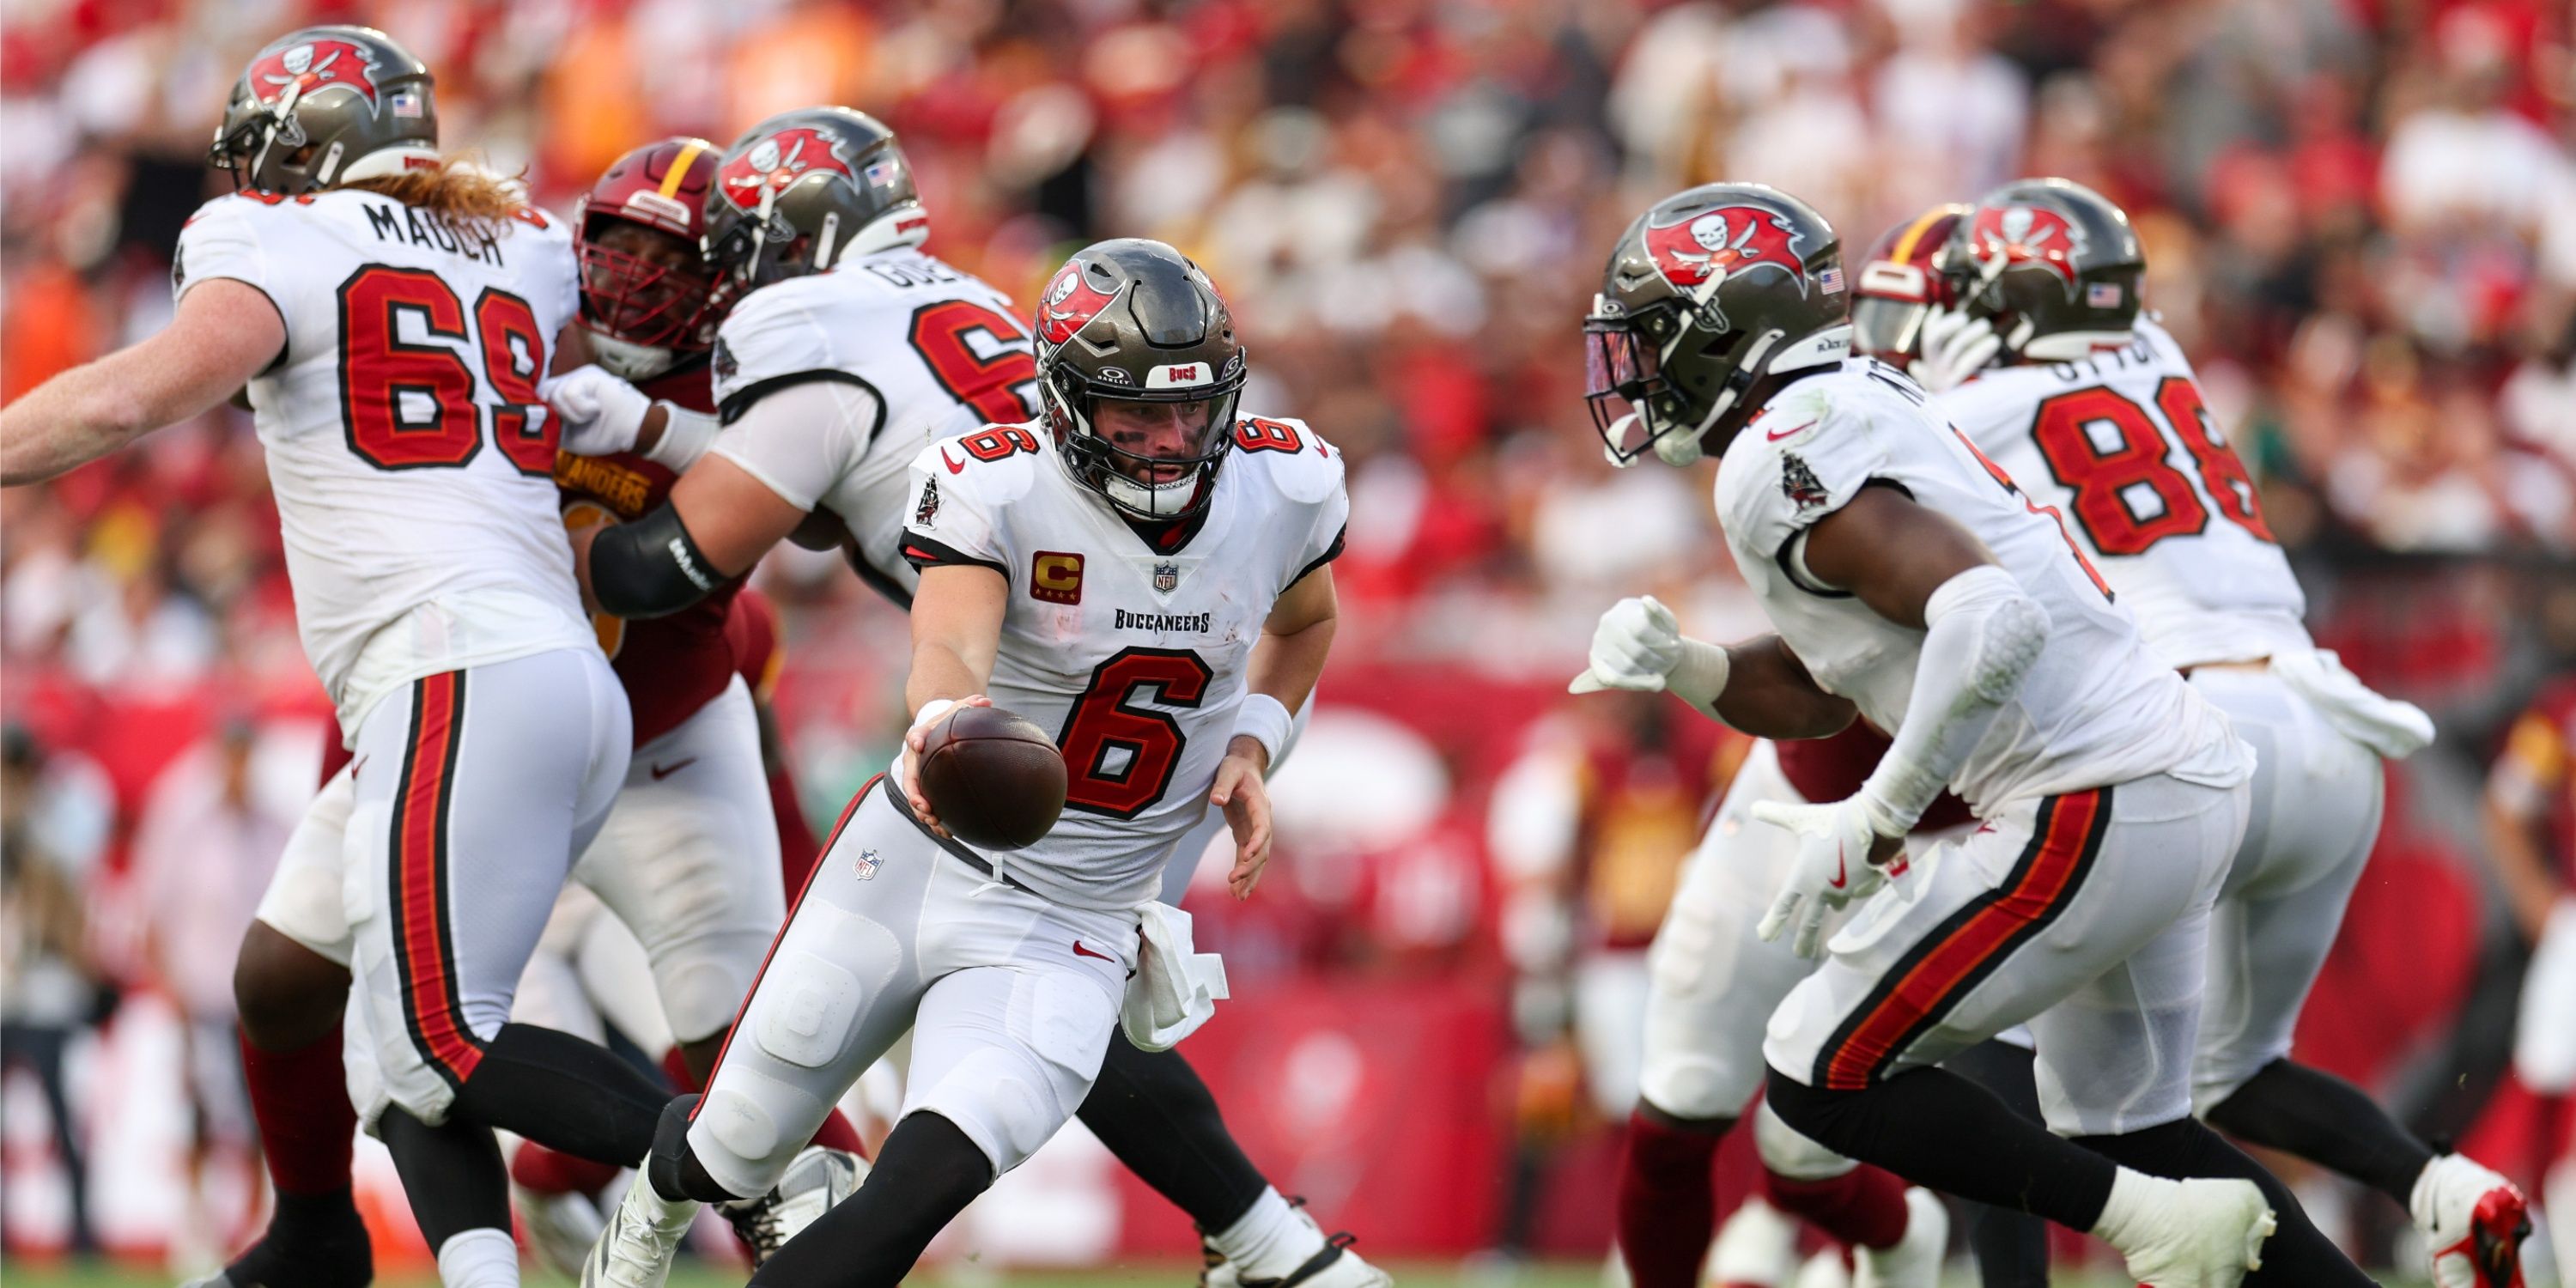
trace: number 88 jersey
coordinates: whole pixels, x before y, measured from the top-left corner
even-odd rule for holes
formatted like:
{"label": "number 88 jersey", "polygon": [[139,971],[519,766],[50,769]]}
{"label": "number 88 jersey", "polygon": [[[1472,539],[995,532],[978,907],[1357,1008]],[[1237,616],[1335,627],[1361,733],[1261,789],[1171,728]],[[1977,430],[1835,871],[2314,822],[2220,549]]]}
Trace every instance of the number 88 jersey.
{"label": "number 88 jersey", "polygon": [[1001,856],[1011,877],[1050,899],[1074,906],[1124,911],[1155,897],[1168,851],[1207,815],[1206,801],[1246,692],[1248,659],[1279,594],[1339,554],[1348,510],[1341,455],[1301,422],[1245,417],[1204,510],[1176,526],[1132,526],[1065,470],[1047,428],[1036,424],[1000,425],[936,442],[913,462],[902,553],[919,566],[972,563],[1000,573],[1008,596],[988,693],[993,702],[1053,733],[1068,770],[1067,807],[1051,834],[1033,846]]}
{"label": "number 88 jersey", "polygon": [[1938,397],[1935,406],[2039,504],[2054,509],[2137,622],[2152,657],[2170,667],[2250,660],[2313,647],[2303,625],[2304,595],[2263,518],[2250,476],[2211,419],[2190,366],[2172,337],[2154,322],[2140,318],[2131,344],[2080,361],[1993,369]]}
{"label": "number 88 jersey", "polygon": [[450,220],[367,191],[341,189],[292,198],[245,192],[211,200],[183,228],[174,262],[175,292],[221,277],[262,291],[282,318],[288,340],[279,361],[246,389],[272,482],[303,645],[349,732],[377,696],[419,677],[568,647],[596,648],[580,605],[551,475],[560,429],[537,393],[554,340],[576,306],[576,267],[567,231],[532,209],[485,225]]}

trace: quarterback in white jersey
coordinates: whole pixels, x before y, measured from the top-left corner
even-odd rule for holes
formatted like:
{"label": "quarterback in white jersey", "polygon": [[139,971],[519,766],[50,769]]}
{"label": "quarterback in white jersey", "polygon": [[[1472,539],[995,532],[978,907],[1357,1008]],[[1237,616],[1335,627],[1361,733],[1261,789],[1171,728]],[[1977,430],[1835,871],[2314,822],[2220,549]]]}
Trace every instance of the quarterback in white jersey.
{"label": "quarterback in white jersey", "polygon": [[[1330,570],[1347,512],[1340,456],[1302,425],[1234,415],[1245,367],[1227,310],[1202,272],[1162,243],[1114,240],[1076,254],[1040,326],[1048,417],[941,439],[916,456],[903,550],[923,571],[913,610],[912,731],[893,777],[868,784],[843,815],[701,1100],[676,1102],[644,1171],[595,1251],[586,1282],[658,1284],[697,1204],[768,1187],[803,1132],[908,1027],[914,1035],[905,1106],[865,1185],[763,1266],[763,1283],[895,1285],[958,1210],[1047,1140],[1083,1104],[1118,1026],[1142,1046],[1168,1047],[1206,1014],[1184,918],[1151,900],[1169,847],[1210,801],[1225,806],[1237,840],[1234,889],[1248,895],[1269,853],[1269,818],[1260,775],[1319,673],[1335,627]],[[998,700],[1060,733],[1070,782],[1065,817],[1048,836],[1020,852],[980,852],[951,837],[920,790],[915,763],[926,731],[958,706]]]}
{"label": "quarterback in white jersey", "polygon": [[[351,1089],[393,1153],[451,1285],[516,1283],[504,1185],[488,1129],[501,1126],[575,1153],[615,1157],[652,1130],[652,1084],[603,1050],[558,1032],[507,1023],[514,986],[572,861],[599,827],[628,762],[629,708],[583,617],[549,477],[560,429],[536,390],[575,304],[575,270],[567,233],[490,174],[437,156],[432,77],[419,61],[379,31],[335,26],[300,29],[268,44],[238,78],[209,158],[241,189],[204,207],[179,237],[173,324],[145,343],[52,380],[6,411],[4,479],[13,484],[47,477],[245,391],[274,481],[301,635],[353,752],[340,933],[332,942],[299,942],[262,923],[246,936],[237,986],[257,1066],[329,1043],[321,1062],[337,1071],[338,1020],[354,974],[360,1004],[347,1008],[380,1082]],[[345,1187],[348,1131],[336,1131],[337,1191],[297,1195],[298,1235],[264,1241],[217,1277],[233,1285],[362,1283],[370,1268]],[[262,1123],[305,1115],[330,1125],[338,1086],[285,1103],[253,1076]]]}
{"label": "quarterback in white jersey", "polygon": [[2420,1141],[2347,1081],[2289,1060],[2294,1025],[2376,839],[2382,805],[2381,760],[2412,754],[2434,733],[2424,712],[2370,692],[2306,634],[2303,593],[2263,517],[2252,479],[2209,414],[2191,366],[2171,335],[2141,310],[2142,253],[2121,209],[2088,188],[2059,178],[2008,183],[1955,217],[1918,266],[1872,264],[1862,283],[1899,280],[1908,266],[1945,288],[1944,308],[1923,315],[1921,332],[1939,353],[1991,353],[1965,371],[1935,360],[1926,377],[1948,383],[1934,407],[2044,507],[2052,510],[2132,615],[2157,662],[2182,671],[2258,752],[2249,825],[2213,913],[2207,994],[2191,1074],[2196,1110],[2234,1136],[2321,1162],[2387,1193],[2416,1216],[2443,1288],[2510,1288],[2528,1219],[2522,1196],[2498,1174]]}
{"label": "quarterback in white jersey", "polygon": [[[1762,807],[1755,816],[1801,834],[1801,852],[1763,928],[1831,953],[1773,1015],[1766,1044],[1771,1109],[1801,1135],[1922,1184],[2101,1234],[2148,1285],[2234,1284],[2260,1265],[2289,1283],[2368,1283],[2299,1213],[2285,1188],[2190,1117],[2185,1071],[2156,1054],[2186,1047],[2195,1024],[2208,908],[2244,827],[2251,756],[2215,710],[2143,651],[2134,626],[2049,516],[1926,410],[1923,391],[1893,368],[1848,357],[1847,301],[1833,229],[1805,203],[1760,185],[1712,184],[1660,201],[1621,236],[1587,327],[1596,419],[1615,458],[1686,462],[1722,446],[1716,501],[1730,551],[1780,633],[1728,649],[1684,639],[1651,601],[1626,600],[1602,619],[1585,684],[1673,691],[1702,712],[1767,737],[1820,737],[1866,715],[1893,743],[1857,794],[1840,802]],[[2026,1020],[2038,1041],[2043,1104],[2062,1141],[1934,1064]],[[1901,839],[1945,785],[1969,802],[1985,826],[1912,862],[1895,861]],[[1866,895],[1851,923],[1820,946],[1826,911]]]}

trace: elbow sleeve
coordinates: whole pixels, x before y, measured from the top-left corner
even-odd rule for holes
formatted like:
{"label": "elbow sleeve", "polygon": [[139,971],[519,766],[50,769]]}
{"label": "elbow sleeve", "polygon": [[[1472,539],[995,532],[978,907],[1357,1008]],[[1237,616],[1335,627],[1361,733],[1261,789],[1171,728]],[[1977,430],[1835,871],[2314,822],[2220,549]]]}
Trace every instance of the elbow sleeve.
{"label": "elbow sleeve", "polygon": [[675,510],[666,503],[635,522],[610,526],[595,540],[590,553],[591,592],[603,610],[622,618],[650,618],[670,615],[697,604],[725,581],[698,549]]}
{"label": "elbow sleeve", "polygon": [[1903,726],[1861,792],[1872,807],[1873,827],[1887,835],[1903,835],[1958,773],[1992,725],[2000,708],[2017,695],[2049,637],[2047,612],[2002,568],[1984,565],[1959,574],[1937,588],[1925,605],[1926,634]]}
{"label": "elbow sleeve", "polygon": [[2014,697],[2047,640],[2048,620],[2044,609],[1999,567],[1984,565],[1954,577],[1935,590],[1925,605],[1927,636],[1924,652],[1927,669],[1934,653],[1933,637],[1943,632],[1945,625],[1962,640],[1959,646],[1941,651],[1956,654],[1966,663],[1963,673],[1979,698],[1998,705]]}

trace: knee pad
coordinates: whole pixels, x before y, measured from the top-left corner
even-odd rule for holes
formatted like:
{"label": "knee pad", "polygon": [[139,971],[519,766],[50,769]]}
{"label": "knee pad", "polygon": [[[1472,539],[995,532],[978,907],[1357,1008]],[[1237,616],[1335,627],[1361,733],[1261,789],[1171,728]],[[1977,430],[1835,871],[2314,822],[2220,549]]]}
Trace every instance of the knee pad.
{"label": "knee pad", "polygon": [[1819,1181],[1847,1174],[1858,1166],[1857,1162],[1841,1155],[1803,1134],[1783,1120],[1767,1101],[1757,1110],[1754,1120],[1754,1135],[1758,1151],[1765,1168],[1773,1174],[1797,1181]]}
{"label": "knee pad", "polygon": [[956,1063],[936,1085],[917,1089],[905,1108],[906,1115],[928,1111],[946,1119],[986,1154],[996,1175],[1016,1168],[1057,1132],[1072,1115],[1074,1106],[1060,1099],[1053,1075],[1025,1053],[1001,1046],[979,1050]]}

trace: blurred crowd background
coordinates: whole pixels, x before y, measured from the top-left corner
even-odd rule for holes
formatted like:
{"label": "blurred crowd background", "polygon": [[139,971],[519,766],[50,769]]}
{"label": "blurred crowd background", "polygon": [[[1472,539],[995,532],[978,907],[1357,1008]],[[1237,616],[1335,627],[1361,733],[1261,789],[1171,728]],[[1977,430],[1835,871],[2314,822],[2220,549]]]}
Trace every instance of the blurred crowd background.
{"label": "blurred crowd background", "polygon": [[[1741,742],[1665,703],[1562,696],[1601,606],[1652,589],[1720,639],[1760,627],[1710,525],[1707,472],[1607,469],[1584,411],[1578,325],[1614,234],[1653,198],[1707,179],[1767,180],[1804,196],[1838,224],[1849,257],[1923,206],[2039,172],[2088,182],[2132,211],[2150,256],[2149,301],[2188,348],[2309,589],[2314,630],[2368,680],[2436,712],[2441,743],[2395,773],[2387,833],[2302,1036],[2309,1052],[2533,1183],[2557,1128],[2505,1071],[2519,964],[2552,887],[2494,875],[2499,847],[2568,874],[2566,711],[2513,728],[2551,678],[2576,670],[2576,63],[2564,0],[1689,0],[1085,0],[838,3],[803,0],[10,0],[0,6],[0,397],[152,331],[168,317],[168,255],[182,220],[223,182],[202,160],[231,78],[265,39],[306,21],[359,20],[393,32],[435,69],[443,131],[563,210],[613,156],[665,133],[730,137],[771,111],[826,101],[863,107],[901,131],[934,219],[930,249],[1027,300],[1069,248],[1114,233],[1169,239],[1205,264],[1237,310],[1255,371],[1246,410],[1304,417],[1349,453],[1354,514],[1339,579],[1344,624],[1315,733],[1281,778],[1282,870],[1251,905],[1202,908],[1240,998],[1192,1045],[1265,1166],[1385,1249],[1592,1254],[1607,1240],[1607,1177],[1633,1082],[1645,943]],[[248,416],[224,410],[0,506],[0,696],[5,696],[5,1145],[7,1246],[206,1258],[253,1217],[248,1121],[225,1058],[231,950],[309,787],[329,713],[297,647],[269,491]],[[826,818],[894,746],[904,624],[828,558],[783,549],[759,574],[785,614],[789,657],[777,698],[810,812]],[[2313,1179],[2309,1190],[2354,1244],[2384,1256],[2395,1211]],[[1131,1194],[1114,1247],[1184,1252],[1178,1220]]]}

